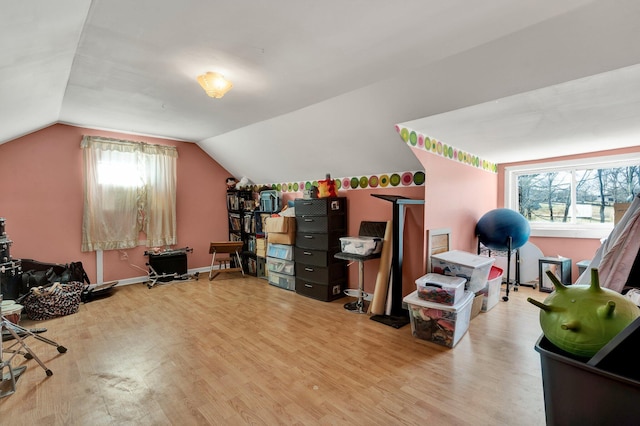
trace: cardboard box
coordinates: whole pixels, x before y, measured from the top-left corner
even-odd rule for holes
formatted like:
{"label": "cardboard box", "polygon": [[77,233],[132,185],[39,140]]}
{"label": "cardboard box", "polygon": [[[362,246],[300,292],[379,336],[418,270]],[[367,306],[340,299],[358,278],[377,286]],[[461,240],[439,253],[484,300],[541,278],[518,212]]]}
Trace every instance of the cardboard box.
{"label": "cardboard box", "polygon": [[481,310],[483,303],[484,295],[481,293],[477,293],[474,297],[472,304],[470,318],[471,319],[475,318],[481,311]]}
{"label": "cardboard box", "polygon": [[270,217],[266,219],[265,231],[267,234],[268,242],[271,243],[291,245],[295,244],[296,222],[295,217],[285,217],[280,216],[276,217]]}

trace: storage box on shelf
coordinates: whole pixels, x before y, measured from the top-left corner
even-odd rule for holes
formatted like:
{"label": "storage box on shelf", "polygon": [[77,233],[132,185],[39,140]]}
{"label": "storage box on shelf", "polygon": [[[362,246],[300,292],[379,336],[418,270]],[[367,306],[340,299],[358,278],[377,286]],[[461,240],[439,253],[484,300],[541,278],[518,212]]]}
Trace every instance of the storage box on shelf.
{"label": "storage box on shelf", "polygon": [[279,273],[273,271],[269,271],[268,278],[268,282],[273,285],[287,290],[294,291],[295,289],[295,276]]}
{"label": "storage box on shelf", "polygon": [[295,255],[296,283],[295,288],[297,293],[305,296],[324,301],[330,301],[344,296],[343,291],[347,285],[346,261],[334,258],[334,254],[341,251],[340,238],[347,233],[347,201],[345,197],[332,197],[313,199],[296,199],[294,203],[296,218],[296,240]]}
{"label": "storage box on shelf", "polygon": [[416,280],[417,294],[421,299],[435,303],[452,306],[459,302],[464,295],[464,287],[466,279],[459,277],[454,277],[433,273],[429,273]]}
{"label": "storage box on shelf", "polygon": [[290,275],[295,275],[295,265],[294,261],[290,260],[279,259],[277,258],[267,257],[266,261],[267,265],[267,269],[272,272],[276,272],[281,274]]}
{"label": "storage box on shelf", "polygon": [[462,277],[466,279],[465,289],[474,293],[479,291],[485,287],[491,267],[495,261],[495,258],[475,255],[464,251],[453,250],[437,254],[431,255],[431,264],[432,272],[452,276]]}
{"label": "storage box on shelf", "polygon": [[294,246],[288,245],[268,243],[267,246],[267,256],[269,257],[287,260],[294,260]]}
{"label": "storage box on shelf", "polygon": [[267,247],[266,270],[265,272],[269,283],[276,286],[290,290],[294,290],[295,286],[294,265],[294,246],[282,244],[275,244],[268,242]]}
{"label": "storage box on shelf", "polygon": [[453,306],[449,306],[441,304],[426,301],[417,296],[417,290],[406,296],[403,300],[408,306],[412,333],[414,337],[436,343],[450,348],[454,347],[468,330],[471,314],[472,302],[474,298],[474,293],[466,291],[460,302]]}

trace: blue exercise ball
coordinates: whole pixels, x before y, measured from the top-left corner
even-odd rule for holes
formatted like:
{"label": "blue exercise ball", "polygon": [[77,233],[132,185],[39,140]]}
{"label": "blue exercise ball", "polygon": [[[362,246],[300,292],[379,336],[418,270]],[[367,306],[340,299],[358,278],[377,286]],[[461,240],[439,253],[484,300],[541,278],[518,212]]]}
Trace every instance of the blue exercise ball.
{"label": "blue exercise ball", "polygon": [[511,249],[517,249],[524,245],[528,240],[530,233],[530,227],[529,223],[523,215],[513,210],[505,208],[500,208],[489,211],[481,217],[476,226],[476,234],[483,245],[489,249],[498,250],[507,250],[509,247],[509,237],[511,237]]}

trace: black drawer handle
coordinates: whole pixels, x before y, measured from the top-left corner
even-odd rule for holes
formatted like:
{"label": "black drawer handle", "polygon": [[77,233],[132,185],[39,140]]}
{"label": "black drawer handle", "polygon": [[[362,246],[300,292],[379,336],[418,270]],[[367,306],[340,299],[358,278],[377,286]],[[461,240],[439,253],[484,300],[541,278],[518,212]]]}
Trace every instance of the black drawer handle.
{"label": "black drawer handle", "polygon": [[315,237],[312,235],[304,235],[304,238],[308,239],[312,239]]}
{"label": "black drawer handle", "polygon": [[310,252],[305,252],[307,251],[303,252],[304,255],[310,256],[313,254]]}
{"label": "black drawer handle", "polygon": [[310,288],[314,287],[313,286],[309,284],[306,284],[305,282],[305,287]]}
{"label": "black drawer handle", "polygon": [[313,219],[309,219],[305,218],[304,221],[307,222],[313,222],[314,220]]}
{"label": "black drawer handle", "polygon": [[306,267],[305,270],[305,271],[310,272],[314,272],[314,270],[315,269]]}

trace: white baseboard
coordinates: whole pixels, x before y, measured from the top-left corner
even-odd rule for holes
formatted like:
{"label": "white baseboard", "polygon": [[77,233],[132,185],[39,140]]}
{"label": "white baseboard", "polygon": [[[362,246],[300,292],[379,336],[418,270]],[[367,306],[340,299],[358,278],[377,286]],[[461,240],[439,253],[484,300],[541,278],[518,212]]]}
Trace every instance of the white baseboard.
{"label": "white baseboard", "polygon": [[[118,280],[117,286],[121,286],[128,285],[132,284],[145,283],[149,281],[148,275],[136,277]],[[200,268],[188,269],[188,274],[203,273],[209,273],[211,267],[202,267]],[[219,265],[215,265],[213,269],[218,269]]]}

